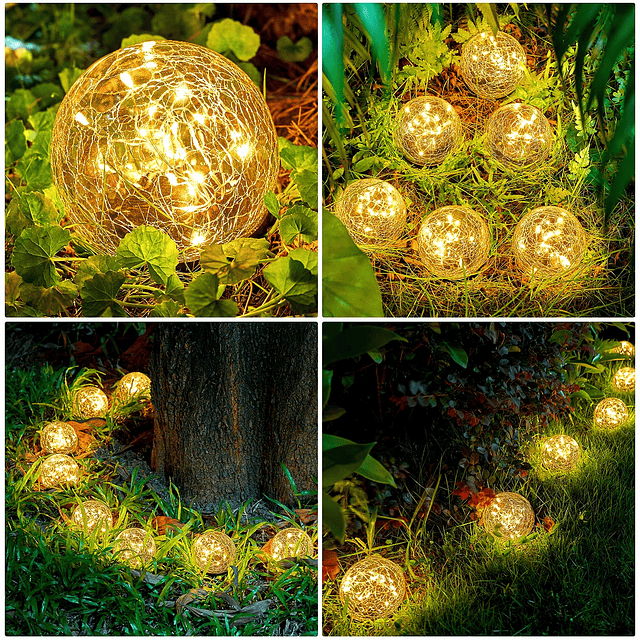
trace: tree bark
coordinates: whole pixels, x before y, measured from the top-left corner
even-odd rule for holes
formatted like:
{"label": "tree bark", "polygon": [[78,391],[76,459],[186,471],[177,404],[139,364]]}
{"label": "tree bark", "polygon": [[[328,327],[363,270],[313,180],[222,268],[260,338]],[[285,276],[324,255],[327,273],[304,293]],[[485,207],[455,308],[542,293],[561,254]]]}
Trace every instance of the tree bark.
{"label": "tree bark", "polygon": [[235,503],[267,496],[286,503],[292,503],[293,492],[280,463],[289,469],[299,490],[314,489],[317,475],[317,327],[315,323],[238,322],[234,323],[161,323],[156,326],[151,362],[152,395],[155,417],[152,459],[158,472],[179,487],[183,499],[203,504],[224,501]]}

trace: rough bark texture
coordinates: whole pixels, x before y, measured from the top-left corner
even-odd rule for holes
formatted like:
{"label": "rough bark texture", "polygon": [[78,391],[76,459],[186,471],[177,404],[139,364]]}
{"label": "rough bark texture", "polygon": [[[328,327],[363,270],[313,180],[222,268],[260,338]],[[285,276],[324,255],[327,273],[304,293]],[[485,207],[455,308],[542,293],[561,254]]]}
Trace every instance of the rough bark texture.
{"label": "rough bark texture", "polygon": [[266,496],[288,503],[293,500],[290,485],[280,465],[284,463],[290,471],[299,490],[314,488],[317,475],[317,325],[312,323],[252,322],[248,323],[161,323],[156,328],[151,362],[152,398],[155,411],[153,460],[157,471],[178,486],[184,499],[204,504],[226,500],[234,503]]}

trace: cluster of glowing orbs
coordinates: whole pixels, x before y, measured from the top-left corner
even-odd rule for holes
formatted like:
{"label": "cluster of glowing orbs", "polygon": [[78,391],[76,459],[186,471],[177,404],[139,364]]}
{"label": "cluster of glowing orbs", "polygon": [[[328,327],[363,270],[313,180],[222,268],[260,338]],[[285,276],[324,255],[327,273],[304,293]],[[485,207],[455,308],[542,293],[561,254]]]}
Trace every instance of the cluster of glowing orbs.
{"label": "cluster of glowing orbs", "polygon": [[78,438],[75,430],[70,424],[56,421],[47,424],[42,431],[40,438],[40,443],[41,447],[45,453],[64,454],[72,453],[78,447]]}
{"label": "cluster of glowing orbs", "polygon": [[630,358],[635,357],[635,350],[634,345],[627,341],[620,341],[620,345],[611,349],[611,352],[618,353],[626,356]]}
{"label": "cluster of glowing orbs", "polygon": [[273,120],[260,90],[236,64],[210,49],[192,43],[165,40],[144,42],[120,49],[101,58],[82,74],[67,93],[56,114],[51,145],[52,174],[66,213],[77,234],[102,251],[114,255],[122,237],[144,224],[168,233],[187,260],[196,259],[201,245],[226,242],[253,234],[268,215],[263,196],[275,188],[279,166],[278,142]]}
{"label": "cluster of glowing orbs", "polygon": [[621,425],[628,419],[629,415],[628,409],[625,403],[620,398],[606,398],[599,402],[594,411],[594,424],[599,427],[612,429]]}
{"label": "cluster of glowing orbs", "polygon": [[631,367],[623,367],[615,373],[612,379],[612,385],[616,390],[624,392],[633,392],[635,389],[635,369]]}
{"label": "cluster of glowing orbs", "polygon": [[365,245],[389,246],[399,239],[403,232],[407,218],[405,202],[398,190],[389,183],[375,178],[369,178],[352,182],[345,189],[336,205],[336,215],[342,222],[356,244]]}
{"label": "cluster of glowing orbs", "polygon": [[121,532],[115,539],[114,552],[118,560],[128,565],[133,568],[140,569],[153,558],[156,552],[156,545],[152,535],[144,530],[139,528],[130,528]]}
{"label": "cluster of glowing orbs", "polygon": [[577,441],[572,437],[565,435],[557,435],[545,439],[542,444],[541,457],[542,464],[548,469],[552,471],[568,471],[574,468],[580,457],[580,447]]}
{"label": "cluster of glowing orbs", "polygon": [[491,155],[499,161],[513,168],[528,167],[539,164],[547,158],[550,152],[553,140],[553,134],[550,126],[544,114],[538,109],[529,105],[518,103],[512,103],[504,106],[495,111],[488,120],[486,126],[487,141]]}
{"label": "cluster of glowing orbs", "polygon": [[314,554],[314,547],[313,542],[309,536],[301,529],[293,528],[287,528],[278,532],[271,541],[271,549],[270,553],[273,558],[278,561],[288,558],[307,557],[312,557]]}
{"label": "cluster of glowing orbs", "polygon": [[494,35],[487,33],[481,33],[473,37],[463,46],[460,65],[462,76],[469,88],[477,95],[483,98],[492,99],[500,98],[512,93],[523,78],[527,64],[525,52],[517,40],[505,33],[499,32]]}
{"label": "cluster of glowing orbs", "polygon": [[207,531],[195,539],[193,546],[193,553],[195,562],[205,573],[218,574],[226,572],[233,562],[236,556],[236,548],[234,542],[229,536],[222,532],[214,531]]}
{"label": "cluster of glowing orbs", "polygon": [[99,534],[103,534],[110,529],[113,523],[113,517],[110,509],[107,505],[100,501],[94,500],[88,500],[77,506],[72,513],[71,520],[74,524],[82,528],[86,532],[90,534],[97,529]]}
{"label": "cluster of glowing orbs", "polygon": [[484,264],[489,257],[491,238],[487,224],[478,214],[468,207],[456,206],[447,206],[438,209],[426,216],[419,229],[417,238],[418,252],[421,260],[430,272],[439,277],[453,279],[459,279],[476,273]]}
{"label": "cluster of glowing orbs", "polygon": [[64,454],[53,454],[43,459],[40,467],[38,479],[42,488],[51,488],[63,485],[77,484],[80,479],[80,468],[73,458]]}
{"label": "cluster of glowing orbs", "polygon": [[394,140],[397,147],[407,160],[419,165],[433,165],[440,164],[453,149],[458,146],[463,136],[462,124],[458,115],[452,106],[443,99],[432,96],[423,96],[411,100],[402,107],[399,114],[397,127],[394,133]]}
{"label": "cluster of glowing orbs", "polygon": [[107,413],[109,406],[109,400],[105,393],[97,387],[93,386],[87,386],[81,388],[75,393],[73,403],[73,412],[76,417],[86,419],[102,417]]}
{"label": "cluster of glowing orbs", "polygon": [[125,403],[131,399],[144,394],[145,398],[149,396],[151,381],[149,377],[142,373],[138,372],[131,372],[122,377],[118,385],[116,393],[116,398],[118,402]]}
{"label": "cluster of glowing orbs", "polygon": [[511,492],[500,492],[485,509],[483,515],[483,524],[488,532],[501,538],[514,540],[529,534],[533,527],[535,520],[534,512],[528,500],[519,494]]}
{"label": "cluster of glowing orbs", "polygon": [[347,603],[347,612],[353,619],[362,621],[373,620],[391,615],[396,611],[403,601],[405,596],[406,586],[404,575],[400,567],[392,561],[378,555],[371,555],[355,563],[346,571],[339,588],[339,596],[342,603]]}
{"label": "cluster of glowing orbs", "polygon": [[543,206],[535,209],[526,214],[517,224],[512,238],[512,249],[516,263],[526,276],[534,274],[550,278],[559,276],[577,267],[582,260],[588,243],[587,235],[577,218],[565,209],[553,206]]}

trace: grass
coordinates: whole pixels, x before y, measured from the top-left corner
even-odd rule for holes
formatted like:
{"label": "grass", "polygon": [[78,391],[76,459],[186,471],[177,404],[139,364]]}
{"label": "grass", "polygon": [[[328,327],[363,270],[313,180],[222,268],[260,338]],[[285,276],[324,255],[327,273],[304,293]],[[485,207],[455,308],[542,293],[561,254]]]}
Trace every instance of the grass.
{"label": "grass", "polygon": [[[208,528],[201,514],[181,501],[178,490],[170,484],[168,496],[161,498],[134,469],[124,482],[116,469],[86,454],[75,457],[83,472],[79,486],[41,491],[36,481],[39,461],[33,453],[37,435],[46,421],[70,418],[70,394],[80,385],[95,381],[96,371],[80,370],[71,382],[69,370],[55,371],[49,366],[29,371],[6,369],[7,424],[6,431],[6,635],[317,635],[317,570],[312,561],[301,560],[278,566],[262,554],[262,547],[281,526],[302,526],[291,508],[282,515],[274,510],[272,519],[243,517],[248,504],[236,511],[223,504],[213,516],[216,526],[232,537],[238,550],[234,567],[225,576],[203,576],[191,557],[192,537]],[[132,525],[152,531],[158,551],[142,573],[119,562],[113,553],[115,536]],[[115,517],[114,527],[102,536],[88,535],[67,525],[69,516],[80,500],[91,497],[107,503]],[[106,425],[93,433],[99,442],[108,438],[126,416],[134,417],[140,405],[133,402],[106,416]],[[181,523],[173,528],[159,526],[157,516],[173,517]],[[317,527],[308,527],[307,532],[316,541]]]}
{"label": "grass", "polygon": [[[393,617],[364,623],[351,620],[344,615],[337,595],[339,580],[326,582],[323,595],[324,631],[330,635],[634,635],[634,627],[634,425],[633,394],[609,394],[621,396],[630,407],[630,420],[614,431],[592,427],[593,404],[580,399],[572,422],[551,424],[545,432],[534,436],[525,451],[532,468],[528,475],[492,489],[518,491],[530,501],[539,521],[546,515],[556,523],[549,533],[540,525],[521,543],[509,544],[493,539],[476,523],[465,519],[445,528],[441,538],[419,524],[410,531],[397,530],[404,546],[383,548],[381,552],[404,568],[408,588],[405,602]],[[583,447],[580,464],[571,473],[552,473],[539,466],[539,440],[561,432],[573,436]],[[594,381],[607,391],[613,373],[620,366],[613,366]],[[436,497],[452,512],[459,509],[449,497],[446,484],[443,488],[444,497]],[[341,561],[343,571],[357,558],[344,556]]]}

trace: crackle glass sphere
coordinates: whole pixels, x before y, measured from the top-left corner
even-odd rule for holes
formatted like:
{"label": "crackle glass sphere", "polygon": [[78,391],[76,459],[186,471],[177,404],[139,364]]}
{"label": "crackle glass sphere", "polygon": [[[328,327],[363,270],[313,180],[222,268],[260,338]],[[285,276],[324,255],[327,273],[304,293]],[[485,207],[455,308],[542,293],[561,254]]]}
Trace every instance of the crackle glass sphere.
{"label": "crackle glass sphere", "polygon": [[405,202],[397,189],[389,183],[376,178],[369,178],[355,181],[349,184],[345,189],[336,205],[336,215],[342,222],[356,244],[385,246],[393,244],[402,235],[407,218]]}
{"label": "crackle glass sphere", "polygon": [[116,393],[116,398],[119,402],[124,403],[137,396],[142,394],[146,397],[149,397],[151,381],[147,375],[139,372],[131,372],[122,377],[118,385]]}
{"label": "crackle glass sphere", "polygon": [[133,568],[140,569],[153,558],[156,552],[156,545],[152,535],[141,528],[130,528],[121,532],[115,539],[114,553],[119,561],[123,562]]}
{"label": "crackle glass sphere", "polygon": [[477,95],[483,98],[494,99],[503,97],[511,93],[521,81],[524,75],[527,64],[525,52],[517,40],[506,33],[498,32],[495,36],[490,33],[481,33],[473,37],[463,46],[460,65],[463,78],[471,90]]}
{"label": "crackle glass sphere", "polygon": [[97,529],[99,534],[104,534],[113,525],[113,517],[110,508],[102,502],[97,500],[87,500],[75,508],[71,517],[71,521],[76,525],[84,529],[87,533],[91,534]]}
{"label": "crackle glass sphere", "polygon": [[403,602],[406,588],[404,575],[401,568],[390,560],[378,555],[371,555],[355,563],[346,571],[339,588],[339,596],[342,603],[347,602],[347,613],[356,620],[364,621],[382,618],[393,614]]}
{"label": "crackle glass sphere", "polygon": [[187,261],[197,258],[200,245],[223,243],[255,233],[268,214],[262,197],[274,189],[279,168],[277,137],[271,114],[259,89],[239,67],[220,54],[195,44],[164,40],[145,42],[120,49],[98,60],[80,76],[63,99],[55,119],[51,147],[52,174],[66,213],[77,234],[102,251],[114,255],[122,236],[142,225],[150,225],[170,235]]}
{"label": "crackle glass sphere", "polygon": [[635,369],[631,367],[623,367],[615,373],[612,379],[612,386],[619,391],[626,392],[633,392],[635,389]]}
{"label": "crackle glass sphere", "polygon": [[64,454],[54,454],[46,457],[41,464],[38,477],[41,487],[46,488],[50,488],[70,484],[77,484],[80,478],[80,468],[73,458]]}
{"label": "crackle glass sphere", "polygon": [[279,561],[286,558],[297,557],[313,556],[314,552],[314,547],[311,538],[302,530],[295,528],[287,528],[278,532],[272,540],[271,547],[271,555],[275,560]]}
{"label": "crackle glass sphere", "polygon": [[618,353],[626,356],[630,358],[635,357],[635,350],[634,345],[627,341],[620,341],[620,345],[611,349],[611,352]]}
{"label": "crackle glass sphere", "polygon": [[542,443],[541,458],[542,464],[548,469],[554,471],[570,471],[577,463],[580,456],[580,447],[576,440],[569,436],[565,435],[557,435],[545,439]]}
{"label": "crackle glass sphere", "polygon": [[478,214],[468,207],[458,206],[445,206],[434,211],[425,217],[419,229],[417,238],[418,252],[421,260],[430,272],[439,277],[453,279],[458,279],[474,274],[483,266],[489,256],[491,237],[487,224]]}
{"label": "crackle glass sphere", "polygon": [[76,450],[78,443],[78,438],[75,430],[70,424],[62,422],[55,421],[47,424],[42,431],[40,438],[40,445],[45,453],[69,454]]}
{"label": "crackle glass sphere", "polygon": [[196,564],[207,573],[216,574],[225,573],[234,560],[236,555],[236,548],[234,542],[229,536],[222,532],[214,531],[207,531],[195,539],[193,546],[193,553]]}
{"label": "crackle glass sphere", "polygon": [[94,386],[86,386],[78,390],[74,397],[73,410],[76,417],[87,419],[101,417],[108,411],[109,403],[108,398],[102,390]]}
{"label": "crackle glass sphere", "polygon": [[512,248],[516,263],[526,275],[536,273],[546,277],[555,277],[563,274],[578,266],[582,259],[588,243],[587,235],[577,218],[565,209],[553,206],[543,206],[535,209],[526,214],[516,225],[512,241]]}
{"label": "crackle glass sphere", "polygon": [[463,137],[462,123],[458,115],[450,104],[441,98],[430,96],[423,96],[408,101],[399,111],[397,128],[394,133],[395,144],[407,160],[419,165],[433,165],[440,164],[453,149],[458,146]]}
{"label": "crackle glass sphere", "polygon": [[487,122],[486,127],[487,141],[491,155],[499,161],[511,167],[516,168],[538,165],[547,158],[550,152],[553,140],[553,134],[547,119],[541,111],[535,107],[520,103],[512,103],[499,108],[491,116]]}
{"label": "crackle glass sphere", "polygon": [[596,426],[611,429],[621,425],[628,419],[629,415],[628,409],[625,403],[620,398],[606,398],[599,402],[594,411],[594,422]]}
{"label": "crackle glass sphere", "polygon": [[500,538],[514,540],[529,534],[533,527],[535,519],[534,512],[528,500],[519,494],[511,492],[502,492],[497,494],[483,513],[483,522],[487,531],[494,535],[498,533]]}

